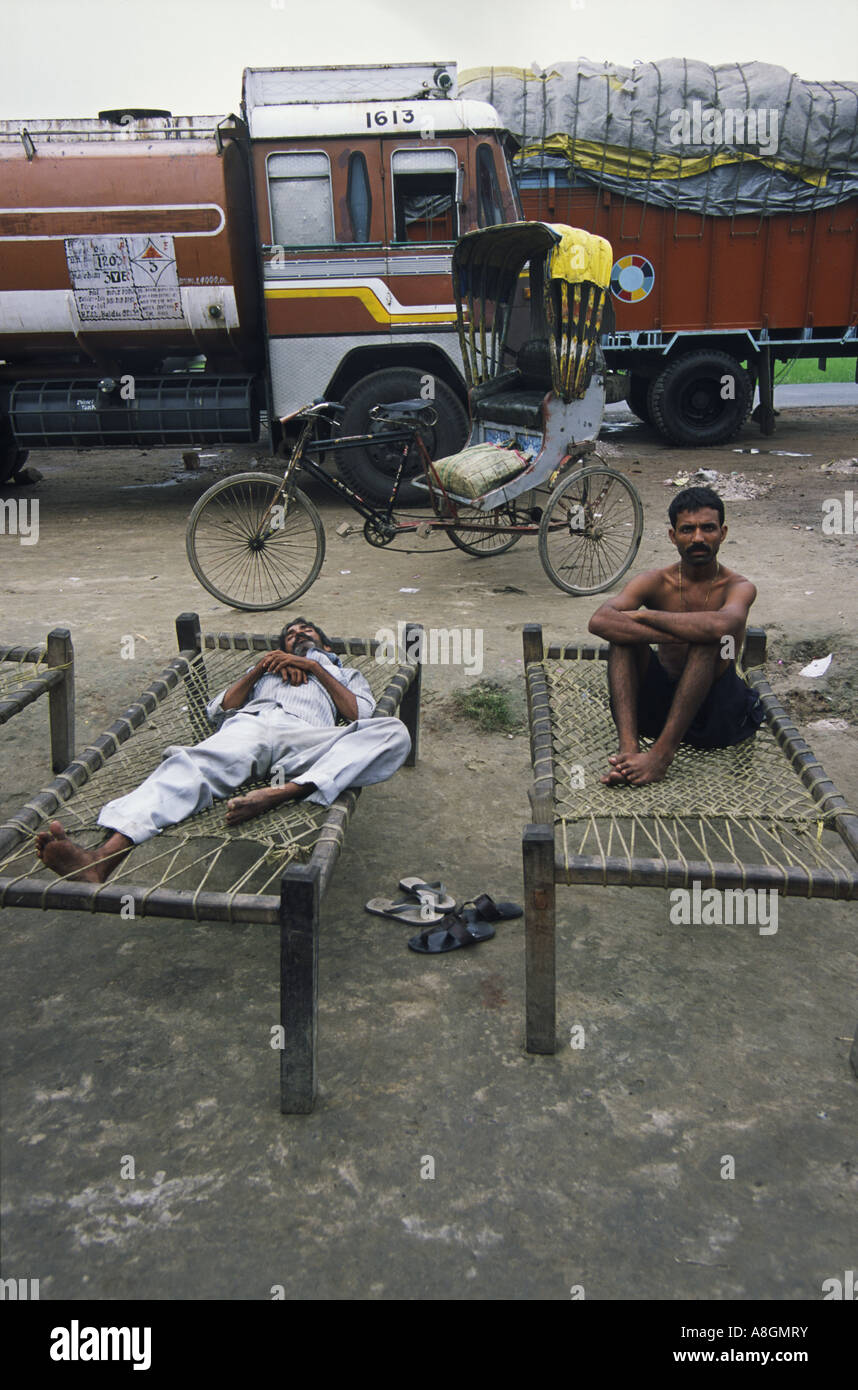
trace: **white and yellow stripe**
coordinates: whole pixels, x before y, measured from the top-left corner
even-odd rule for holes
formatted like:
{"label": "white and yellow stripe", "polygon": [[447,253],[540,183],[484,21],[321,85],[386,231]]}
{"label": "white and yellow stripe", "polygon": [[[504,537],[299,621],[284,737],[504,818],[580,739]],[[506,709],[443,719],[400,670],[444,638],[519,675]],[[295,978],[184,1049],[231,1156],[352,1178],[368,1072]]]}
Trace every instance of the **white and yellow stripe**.
{"label": "white and yellow stripe", "polygon": [[381,278],[349,279],[305,279],[265,284],[265,299],[317,300],[321,298],[356,298],[378,323],[386,325],[402,325],[431,322],[456,322],[456,305],[451,304],[402,305]]}

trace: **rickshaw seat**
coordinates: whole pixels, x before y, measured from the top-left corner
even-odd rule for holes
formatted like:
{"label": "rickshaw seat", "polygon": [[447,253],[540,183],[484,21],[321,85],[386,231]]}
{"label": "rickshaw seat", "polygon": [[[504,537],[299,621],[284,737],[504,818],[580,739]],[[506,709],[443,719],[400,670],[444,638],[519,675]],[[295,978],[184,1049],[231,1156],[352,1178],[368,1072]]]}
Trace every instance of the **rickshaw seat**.
{"label": "rickshaw seat", "polygon": [[517,367],[473,388],[471,399],[472,414],[475,420],[514,425],[539,431],[543,429],[542,403],[546,394],[552,390],[548,345],[545,339],[530,339],[523,344],[516,354]]}
{"label": "rickshaw seat", "polygon": [[552,389],[551,363],[547,339],[530,339],[523,343],[516,355],[516,364],[524,384],[529,388],[543,387],[543,393]]}
{"label": "rickshaw seat", "polygon": [[543,427],[542,404],[549,388],[541,388],[536,390],[517,389],[500,393],[485,398],[475,405],[473,412],[476,419],[501,424],[507,424],[542,431]]}

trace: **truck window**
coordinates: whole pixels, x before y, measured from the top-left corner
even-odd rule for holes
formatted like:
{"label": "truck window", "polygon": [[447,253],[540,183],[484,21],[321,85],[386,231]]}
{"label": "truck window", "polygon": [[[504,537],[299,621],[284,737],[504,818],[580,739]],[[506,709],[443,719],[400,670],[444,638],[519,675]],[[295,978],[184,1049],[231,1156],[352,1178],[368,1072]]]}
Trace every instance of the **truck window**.
{"label": "truck window", "polygon": [[347,201],[351,230],[351,240],[355,243],[366,243],[370,241],[371,210],[371,192],[365,156],[362,152],[353,152],[349,158],[347,188]]}
{"label": "truck window", "polygon": [[271,154],[268,160],[268,173],[273,241],[282,246],[303,246],[330,245],[334,243],[333,209],[329,160],[323,152]]}
{"label": "truck window", "polygon": [[454,150],[434,149],[395,151],[392,156],[394,215],[394,240],[414,242],[453,242],[459,235],[456,201],[457,157]]}
{"label": "truck window", "polygon": [[478,215],[478,226],[485,227],[501,223],[504,219],[500,193],[491,146],[482,143],[477,149]]}

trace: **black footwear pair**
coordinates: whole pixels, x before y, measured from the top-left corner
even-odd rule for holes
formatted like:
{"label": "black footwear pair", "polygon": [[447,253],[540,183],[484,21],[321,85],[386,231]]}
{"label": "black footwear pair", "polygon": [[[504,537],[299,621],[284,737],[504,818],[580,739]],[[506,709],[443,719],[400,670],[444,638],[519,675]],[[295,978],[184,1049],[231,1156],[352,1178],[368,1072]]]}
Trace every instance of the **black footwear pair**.
{"label": "black footwear pair", "polygon": [[496,933],[491,923],[523,916],[523,909],[516,903],[504,901],[497,903],[487,894],[482,894],[474,900],[463,904],[462,909],[447,912],[440,922],[426,928],[408,942],[410,949],[423,954],[439,954],[481,943],[494,937]]}

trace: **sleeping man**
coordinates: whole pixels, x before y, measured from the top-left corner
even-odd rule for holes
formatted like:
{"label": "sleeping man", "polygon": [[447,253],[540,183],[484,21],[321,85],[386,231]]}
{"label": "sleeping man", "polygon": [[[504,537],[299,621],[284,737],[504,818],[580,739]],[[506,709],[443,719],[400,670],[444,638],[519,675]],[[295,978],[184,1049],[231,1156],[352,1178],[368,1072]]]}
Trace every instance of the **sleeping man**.
{"label": "sleeping man", "polygon": [[[217,732],[196,746],[170,748],[158,768],[134,791],[105,805],[97,822],[110,833],[100,846],[90,851],[70,841],[58,820],[36,836],[37,853],[44,863],[60,875],[92,882],[104,882],[133,847],[237,790],[247,779],[269,779],[269,786],[249,791],[228,801],[226,820],[231,826],[263,813],[284,801],[303,798],[328,806],[346,787],[367,785],[387,779],[403,764],[412,744],[404,724],[396,717],[371,718],[375,704],[369,685],[358,669],[343,666],[319,625],[298,618],[286,625],[281,636],[281,649],[265,653],[251,670],[214,699],[205,710]],[[337,727],[338,715],[346,722]]]}
{"label": "sleeping man", "polygon": [[[757,595],[753,583],[724,567],[716,557],[727,532],[722,499],[709,488],[691,487],[675,495],[669,507],[669,537],[679,553],[679,563],[637,576],[593,615],[588,630],[609,641],[608,676],[612,712],[618,735],[619,751],[608,758],[610,769],[601,779],[604,784],[642,785],[663,780],[682,740],[700,749],[733,746],[752,736],[764,718],[758,695],[746,686],[736,671],[734,657],[741,652],[749,610]],[[655,740],[645,752],[640,750],[640,735]]]}

